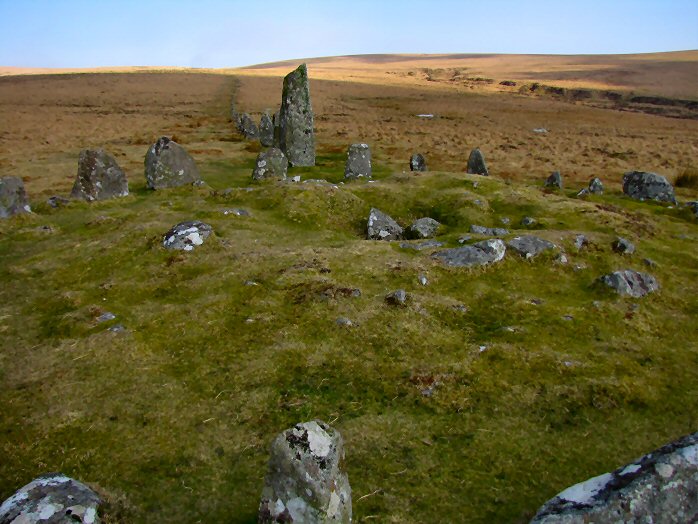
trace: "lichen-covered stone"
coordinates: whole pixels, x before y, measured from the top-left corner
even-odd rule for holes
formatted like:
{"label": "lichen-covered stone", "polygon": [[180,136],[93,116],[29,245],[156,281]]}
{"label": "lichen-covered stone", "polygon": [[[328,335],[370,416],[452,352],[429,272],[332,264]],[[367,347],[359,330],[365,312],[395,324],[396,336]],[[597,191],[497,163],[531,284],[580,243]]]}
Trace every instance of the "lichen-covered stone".
{"label": "lichen-covered stone", "polygon": [[246,139],[251,140],[255,140],[259,138],[259,130],[256,124],[252,118],[248,113],[243,113],[239,115],[237,123],[237,128],[240,134],[242,134]]}
{"label": "lichen-covered stone", "polygon": [[274,124],[270,115],[266,112],[262,114],[259,126],[259,136],[260,144],[264,147],[272,147],[274,144]]}
{"label": "lichen-covered stone", "polygon": [[508,242],[507,246],[521,256],[527,259],[532,258],[545,251],[557,247],[551,242],[532,235],[528,235],[526,236],[516,237]]}
{"label": "lichen-covered stone", "polygon": [[39,477],[23,487],[1,504],[0,509],[0,524],[74,524],[78,522],[85,524],[97,524],[101,522],[98,512],[101,501],[98,495],[88,487],[82,483],[59,473],[50,473]]}
{"label": "lichen-covered stone", "polygon": [[315,158],[314,118],[311,103],[307,68],[306,64],[302,64],[297,69],[290,73],[284,78],[279,128],[280,140],[279,138],[280,148],[286,156],[290,166],[315,166]]}
{"label": "lichen-covered stone", "polygon": [[114,158],[102,149],[84,149],[79,155],[77,176],[71,194],[72,198],[94,201],[126,196],[129,195],[127,177]]}
{"label": "lichen-covered stone", "polygon": [[163,245],[166,249],[190,251],[202,244],[210,235],[212,231],[212,227],[208,224],[197,221],[186,221],[176,225],[167,232],[163,237]]}
{"label": "lichen-covered stone", "polygon": [[259,509],[258,522],[265,524],[278,523],[317,524],[330,522],[348,524],[352,518],[351,490],[344,466],[344,450],[341,435],[327,424],[317,420],[299,424],[281,433],[273,442]]}
{"label": "lichen-covered stone", "polygon": [[612,472],[600,475],[568,488],[546,503],[539,509],[531,524],[642,523],[684,524],[698,521],[698,433],[694,433],[660,448]]}
{"label": "lichen-covered stone", "polygon": [[259,153],[255,163],[255,167],[251,176],[254,180],[273,179],[271,178],[283,180],[287,178],[288,165],[288,161],[282,150],[275,148],[270,148]]}
{"label": "lichen-covered stone", "polygon": [[595,194],[603,194],[604,190],[604,187],[602,181],[597,177],[593,179],[592,179],[589,184],[588,189],[589,192]]}
{"label": "lichen-covered stone", "polygon": [[483,155],[479,148],[474,148],[471,152],[468,159],[467,168],[467,174],[477,174],[481,175],[488,176],[489,174]]}
{"label": "lichen-covered stone", "polygon": [[183,147],[167,137],[162,137],[149,148],[145,158],[145,175],[147,187],[151,189],[159,189],[175,187],[191,184],[200,180],[199,171],[193,159]]}
{"label": "lichen-covered stone", "polygon": [[479,225],[474,225],[474,224],[470,226],[470,232],[474,234],[488,236],[504,236],[509,234],[509,230],[502,228],[491,228]]}
{"label": "lichen-covered stone", "polygon": [[430,238],[436,236],[441,224],[433,218],[427,217],[423,217],[412,223],[408,229],[408,235],[410,238],[421,239]]}
{"label": "lichen-covered stone", "polygon": [[425,158],[421,153],[416,153],[411,156],[410,161],[410,170],[416,172],[424,172],[428,171]]}
{"label": "lichen-covered stone", "polygon": [[17,177],[2,177],[0,180],[0,218],[7,218],[13,215],[31,212],[31,210],[26,195],[22,179]]}
{"label": "lichen-covered stone", "polygon": [[549,187],[553,188],[562,189],[563,187],[563,182],[562,177],[559,171],[555,171],[545,180],[545,187]]}
{"label": "lichen-covered stone", "polygon": [[503,241],[499,239],[491,239],[457,248],[443,250],[433,254],[432,257],[441,261],[450,266],[457,267],[472,267],[485,265],[501,261],[504,257],[506,252],[506,247]]}
{"label": "lichen-covered stone", "polygon": [[630,296],[636,298],[642,297],[659,289],[659,284],[654,276],[646,273],[639,272],[632,270],[621,270],[602,276],[600,280],[605,284],[615,290],[619,294],[623,296]]}
{"label": "lichen-covered stone", "polygon": [[660,201],[669,202],[676,204],[674,189],[670,182],[664,177],[654,173],[632,171],[634,172],[626,172],[623,177],[623,192],[632,198],[640,200],[644,200],[648,199]]}
{"label": "lichen-covered stone", "polygon": [[374,240],[396,240],[402,237],[403,230],[390,216],[373,207],[370,211],[367,223],[367,238]]}
{"label": "lichen-covered stone", "polygon": [[350,145],[347,152],[347,158],[345,166],[345,179],[367,178],[371,178],[372,172],[370,147],[364,143]]}

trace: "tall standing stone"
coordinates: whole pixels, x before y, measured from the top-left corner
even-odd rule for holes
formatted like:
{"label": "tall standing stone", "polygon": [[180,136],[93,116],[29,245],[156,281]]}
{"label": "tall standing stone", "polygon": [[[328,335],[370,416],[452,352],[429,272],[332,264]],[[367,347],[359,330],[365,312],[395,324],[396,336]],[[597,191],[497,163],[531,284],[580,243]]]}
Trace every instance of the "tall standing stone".
{"label": "tall standing stone", "polygon": [[477,174],[481,175],[488,176],[489,174],[483,155],[479,148],[475,148],[470,153],[467,165],[467,174]]}
{"label": "tall standing stone", "polygon": [[127,177],[114,158],[102,149],[87,149],[80,151],[77,176],[70,197],[89,201],[102,200],[129,195]]}
{"label": "tall standing stone", "polygon": [[372,173],[371,158],[371,154],[369,146],[364,143],[353,144],[348,147],[347,158],[345,166],[345,179],[367,178],[371,178]]}
{"label": "tall standing stone", "polygon": [[272,119],[268,113],[264,112],[261,117],[259,128],[259,137],[261,145],[265,147],[269,147],[273,146],[274,140],[274,125]]}
{"label": "tall standing stone", "polygon": [[282,101],[280,113],[280,147],[288,159],[290,166],[315,166],[315,140],[313,127],[314,123],[313,113],[311,105],[308,76],[306,64],[302,64],[295,70],[287,75],[284,80],[283,87]]}
{"label": "tall standing stone", "polygon": [[184,148],[167,137],[162,137],[149,148],[144,161],[147,187],[151,189],[160,189],[191,184],[200,180],[200,176],[197,166],[192,158]]}
{"label": "tall standing stone", "polygon": [[2,177],[0,180],[0,218],[6,218],[16,214],[31,212],[27,199],[22,179],[17,177]]}

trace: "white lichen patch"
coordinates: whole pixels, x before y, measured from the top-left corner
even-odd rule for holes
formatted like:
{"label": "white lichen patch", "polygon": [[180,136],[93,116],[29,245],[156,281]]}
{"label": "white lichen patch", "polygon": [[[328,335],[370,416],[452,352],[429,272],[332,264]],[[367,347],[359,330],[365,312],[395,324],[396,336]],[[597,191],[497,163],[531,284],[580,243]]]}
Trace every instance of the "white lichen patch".
{"label": "white lichen patch", "polygon": [[201,236],[200,235],[198,230],[196,230],[192,232],[188,234],[187,234],[185,238],[194,246],[197,246],[203,244],[203,240]]}
{"label": "white lichen patch", "polygon": [[332,439],[324,429],[314,422],[310,422],[306,427],[308,436],[307,437],[311,453],[315,456],[323,458],[329,454],[331,450]]}
{"label": "white lichen patch", "polygon": [[692,465],[698,465],[698,445],[693,445],[681,449],[679,452],[682,458]]}
{"label": "white lichen patch", "polygon": [[654,468],[661,477],[666,479],[671,477],[674,473],[674,468],[670,464],[664,463],[657,463]]}
{"label": "white lichen patch", "polygon": [[613,475],[609,473],[606,473],[572,486],[557,495],[558,498],[571,502],[582,504],[591,504],[598,493],[604,489],[609,482],[613,479]]}

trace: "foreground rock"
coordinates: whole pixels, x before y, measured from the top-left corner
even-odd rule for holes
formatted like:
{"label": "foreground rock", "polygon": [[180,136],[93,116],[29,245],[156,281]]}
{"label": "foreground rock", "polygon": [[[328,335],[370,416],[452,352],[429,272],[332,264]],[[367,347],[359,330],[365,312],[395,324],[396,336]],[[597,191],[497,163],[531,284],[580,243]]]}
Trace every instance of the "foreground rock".
{"label": "foreground rock", "polygon": [[408,229],[408,237],[416,239],[422,239],[435,237],[441,225],[438,221],[429,217],[425,217],[419,219],[412,223]]}
{"label": "foreground rock", "polygon": [[623,296],[630,296],[636,298],[642,297],[659,289],[659,285],[656,279],[652,275],[632,270],[621,270],[602,276],[600,280],[605,284],[615,290],[619,294]]}
{"label": "foreground rock", "polygon": [[101,501],[98,495],[88,487],[80,482],[59,473],[51,473],[39,477],[20,489],[0,506],[0,524],[37,524],[41,523],[54,524],[72,524],[79,522],[86,524],[99,524],[101,521],[98,515],[98,511]]}
{"label": "foreground rock", "polygon": [[467,165],[467,174],[477,174],[481,175],[488,176],[489,174],[483,155],[479,148],[475,148],[470,153]]}
{"label": "foreground rock", "polygon": [[443,250],[433,254],[432,257],[437,259],[452,267],[470,267],[486,265],[500,261],[505,257],[506,247],[503,241],[499,239],[492,239],[457,248]]}
{"label": "foreground rock", "polygon": [[698,433],[694,433],[660,448],[630,464],[575,485],[563,491],[540,508],[531,524],[639,523],[672,523],[679,524],[695,522],[698,518]]}
{"label": "foreground rock", "polygon": [[507,246],[521,256],[527,259],[532,258],[545,251],[557,247],[551,242],[532,235],[528,235],[526,236],[516,237],[508,242]]}
{"label": "foreground rock", "polygon": [[402,237],[403,230],[390,216],[375,208],[370,209],[367,225],[367,238],[374,240],[396,240]]}
{"label": "foreground rock", "polygon": [[248,113],[242,113],[239,117],[237,123],[237,129],[246,139],[251,140],[255,140],[259,138],[259,130],[256,124],[252,118]]}
{"label": "foreground rock", "polygon": [[669,202],[676,204],[674,189],[665,177],[654,173],[633,171],[625,173],[623,177],[623,192],[632,198],[640,200],[646,200],[648,199],[660,201]]}
{"label": "foreground rock", "polygon": [[197,167],[193,159],[184,148],[167,137],[162,137],[148,149],[145,159],[145,174],[147,187],[155,190],[188,185],[200,181],[200,175]]}
{"label": "foreground rock", "polygon": [[190,251],[202,244],[210,235],[212,231],[212,227],[208,224],[197,221],[186,221],[176,225],[167,232],[163,238],[163,245],[166,249]]}
{"label": "foreground rock", "polygon": [[428,171],[425,158],[422,154],[418,153],[412,155],[410,159],[410,170],[414,172],[424,172]]}
{"label": "foreground rock", "polygon": [[0,180],[0,218],[7,218],[14,215],[22,213],[27,213],[31,211],[26,195],[22,179],[17,177],[2,177]]}
{"label": "foreground rock", "polygon": [[280,148],[286,156],[291,166],[315,166],[315,153],[314,120],[310,97],[308,76],[306,64],[302,64],[294,71],[284,77],[281,109],[280,110],[279,138]]}
{"label": "foreground rock", "polygon": [[129,195],[127,177],[114,158],[102,149],[87,149],[80,152],[78,163],[77,177],[71,192],[72,198],[94,201],[126,196]]}
{"label": "foreground rock", "polygon": [[259,127],[259,136],[260,144],[264,147],[272,147],[274,144],[274,124],[270,115],[266,112],[262,114]]}
{"label": "foreground rock", "polygon": [[256,160],[252,176],[253,180],[259,180],[275,178],[281,180],[286,179],[288,168],[288,161],[282,150],[275,148],[271,148],[264,151],[260,152]]}
{"label": "foreground rock", "polygon": [[258,523],[327,523],[332,522],[348,524],[352,518],[351,489],[343,464],[344,460],[343,440],[338,432],[321,421],[311,421],[296,425],[280,434],[273,442],[259,509]]}
{"label": "foreground rock", "polygon": [[553,188],[562,189],[563,185],[562,177],[559,171],[555,171],[546,179],[545,183],[545,187],[549,187]]}
{"label": "foreground rock", "polygon": [[353,144],[348,147],[347,158],[345,166],[345,179],[367,178],[371,178],[372,173],[371,158],[371,154],[369,146],[364,143]]}

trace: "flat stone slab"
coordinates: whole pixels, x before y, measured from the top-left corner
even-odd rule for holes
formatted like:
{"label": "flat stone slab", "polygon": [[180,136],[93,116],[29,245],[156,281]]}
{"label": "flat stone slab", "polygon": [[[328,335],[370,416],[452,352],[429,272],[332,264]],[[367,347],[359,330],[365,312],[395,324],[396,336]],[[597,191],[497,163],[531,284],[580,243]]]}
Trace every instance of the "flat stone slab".
{"label": "flat stone slab", "polygon": [[551,242],[532,235],[528,235],[526,236],[516,237],[507,243],[507,247],[511,249],[521,256],[527,259],[532,258],[545,251],[557,247]]}
{"label": "flat stone slab", "polygon": [[486,265],[500,261],[504,258],[506,251],[506,247],[503,241],[499,239],[492,239],[457,248],[443,250],[433,254],[432,257],[452,267],[470,267]]}
{"label": "flat stone slab", "polygon": [[470,232],[474,234],[497,237],[500,236],[505,236],[509,234],[509,230],[502,228],[491,228],[479,225],[474,225],[474,224],[470,226]]}

